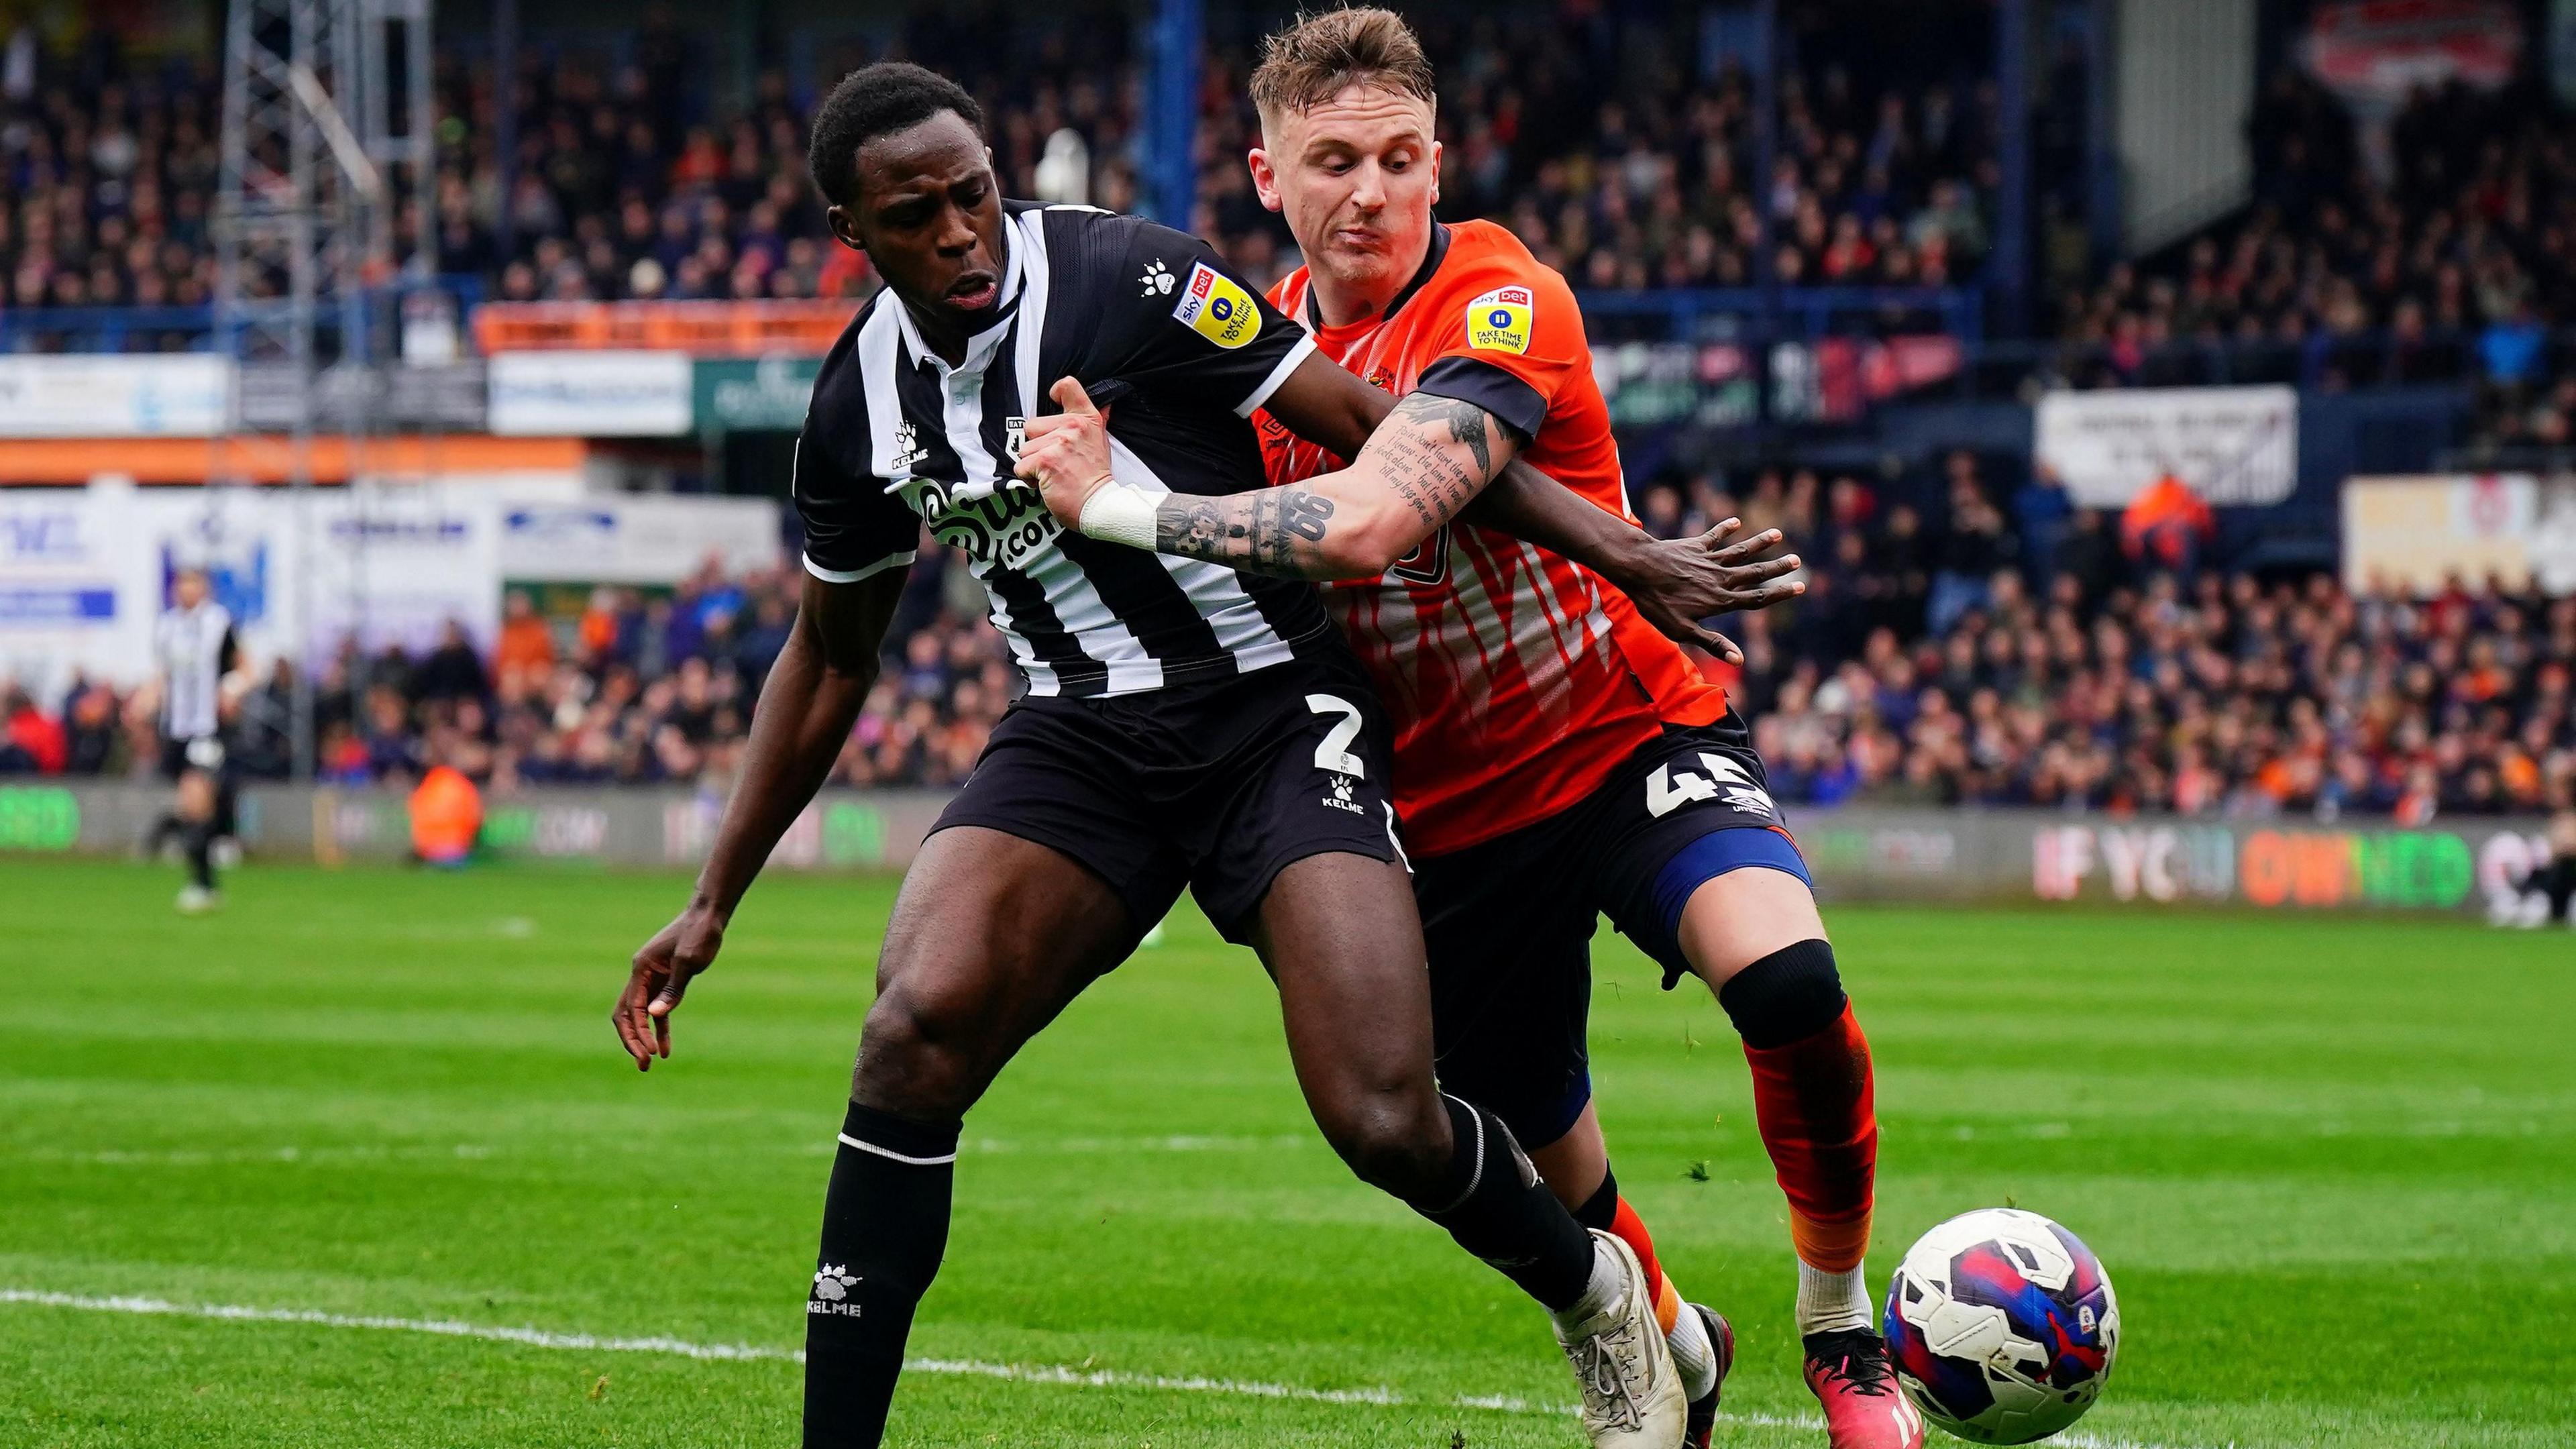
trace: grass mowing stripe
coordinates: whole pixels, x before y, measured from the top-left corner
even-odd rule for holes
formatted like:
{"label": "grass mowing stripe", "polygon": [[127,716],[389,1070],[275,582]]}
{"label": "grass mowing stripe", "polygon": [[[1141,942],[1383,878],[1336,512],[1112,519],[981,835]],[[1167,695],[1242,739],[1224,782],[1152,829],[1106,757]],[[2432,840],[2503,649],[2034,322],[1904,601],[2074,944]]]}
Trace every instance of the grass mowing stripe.
{"label": "grass mowing stripe", "polygon": [[[111,1313],[419,1333],[548,1349],[660,1354],[704,1361],[770,1361],[803,1364],[803,1351],[762,1345],[697,1343],[668,1337],[610,1337],[450,1320],[340,1314],[321,1310],[209,1304],[185,1304],[139,1295],[95,1296],[0,1287],[0,1303]],[[1391,1388],[1327,1389],[1251,1381],[953,1359],[917,1358],[906,1361],[906,1373],[967,1376],[1041,1385],[1162,1391],[1336,1404],[1400,1407],[1419,1401]],[[1544,1405],[1508,1396],[1459,1396],[1446,1401],[1446,1407],[1524,1415],[1571,1416],[1571,1406]],[[1824,1422],[1816,1416],[1721,1413],[1720,1420],[1750,1427],[1818,1429]],[[2076,1449],[2184,1449],[2139,1441],[2100,1438],[2077,1431],[2060,1435],[2056,1441]]]}

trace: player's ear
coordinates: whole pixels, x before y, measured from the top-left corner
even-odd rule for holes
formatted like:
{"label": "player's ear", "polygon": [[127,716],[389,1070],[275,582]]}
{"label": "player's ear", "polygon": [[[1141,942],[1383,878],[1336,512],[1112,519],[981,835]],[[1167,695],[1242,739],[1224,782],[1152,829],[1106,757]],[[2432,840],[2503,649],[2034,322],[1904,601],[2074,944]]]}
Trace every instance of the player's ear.
{"label": "player's ear", "polygon": [[1254,147],[1248,152],[1247,163],[1259,201],[1268,211],[1279,212],[1284,208],[1277,184],[1277,175],[1269,153],[1264,148]]}
{"label": "player's ear", "polygon": [[847,247],[864,253],[868,249],[858,230],[855,216],[848,207],[838,204],[828,206],[825,214],[828,227],[837,240]]}
{"label": "player's ear", "polygon": [[1436,139],[1431,142],[1428,159],[1432,173],[1432,181],[1429,200],[1435,205],[1440,201],[1440,185],[1443,144]]}

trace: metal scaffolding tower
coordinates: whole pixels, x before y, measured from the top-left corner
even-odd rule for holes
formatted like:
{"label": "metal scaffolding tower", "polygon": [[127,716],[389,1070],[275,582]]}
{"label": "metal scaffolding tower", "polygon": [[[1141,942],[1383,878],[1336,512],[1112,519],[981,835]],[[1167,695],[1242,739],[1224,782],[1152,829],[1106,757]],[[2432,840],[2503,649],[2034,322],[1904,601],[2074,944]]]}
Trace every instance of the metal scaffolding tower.
{"label": "metal scaffolding tower", "polygon": [[[323,404],[320,375],[327,361],[352,385],[334,392],[348,412],[337,431],[366,432],[394,335],[399,287],[428,283],[434,272],[434,147],[430,55],[431,0],[232,0],[227,29],[220,179],[213,218],[217,246],[216,337],[249,377],[254,369],[285,384],[289,481],[297,494],[296,620],[310,621],[312,443]],[[298,778],[310,778],[313,761],[311,658],[296,658],[294,757]],[[231,427],[236,437],[248,431],[237,395]]]}

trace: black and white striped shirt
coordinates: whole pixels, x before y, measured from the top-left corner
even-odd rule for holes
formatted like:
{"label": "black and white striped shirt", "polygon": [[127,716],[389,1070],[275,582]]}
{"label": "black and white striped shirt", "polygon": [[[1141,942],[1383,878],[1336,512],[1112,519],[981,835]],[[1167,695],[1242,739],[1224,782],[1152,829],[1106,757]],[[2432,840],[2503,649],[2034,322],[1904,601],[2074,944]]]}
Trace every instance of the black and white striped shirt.
{"label": "black and white striped shirt", "polygon": [[[1313,349],[1312,339],[1226,269],[1202,242],[1144,220],[1083,207],[1006,204],[1005,312],[952,368],[925,346],[901,301],[884,291],[857,315],[822,365],[798,448],[793,492],[805,532],[805,567],[821,579],[845,583],[912,562],[921,526],[965,556],[1034,695],[1097,696],[1145,692],[1173,683],[1245,672],[1339,644],[1311,586],[1089,539],[1061,527],[1033,487],[1011,475],[1025,418],[1058,410],[1046,393],[1059,377],[1074,376],[1110,415],[1115,475],[1147,491],[1224,495],[1262,484],[1264,469],[1249,417]],[[995,482],[989,497],[957,497],[967,480]]]}
{"label": "black and white striped shirt", "polygon": [[186,740],[214,737],[220,733],[219,702],[220,682],[234,645],[233,619],[223,606],[206,599],[193,608],[172,607],[155,622],[154,652],[163,680],[162,734],[168,739]]}

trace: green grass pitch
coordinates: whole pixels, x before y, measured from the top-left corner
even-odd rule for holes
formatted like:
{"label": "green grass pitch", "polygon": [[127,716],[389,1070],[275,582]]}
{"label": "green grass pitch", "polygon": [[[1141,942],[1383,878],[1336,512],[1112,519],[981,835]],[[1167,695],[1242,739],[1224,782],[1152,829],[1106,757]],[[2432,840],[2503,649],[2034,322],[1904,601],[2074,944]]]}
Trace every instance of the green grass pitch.
{"label": "green grass pitch", "polygon": [[[822,1191],[891,882],[777,877],[759,887],[679,1019],[674,1060],[639,1078],[605,1020],[628,953],[682,898],[678,878],[577,873],[242,870],[220,915],[176,918],[167,870],[12,859],[0,864],[0,1443],[16,1446],[783,1445],[795,1442],[802,1312]],[[2429,920],[1839,908],[1829,921],[1877,1055],[1884,1136],[1875,1289],[1915,1234],[1953,1212],[2010,1201],[2061,1218],[2098,1249],[2120,1288],[2127,1336],[2116,1379],[2076,1442],[2160,1446],[2508,1446],[2576,1444],[2566,1341],[2576,1329],[2576,939]],[[1429,1227],[1350,1179],[1312,1133],[1287,1072],[1270,990],[1254,963],[1184,912],[1169,939],[1099,985],[1013,1067],[969,1122],[951,1254],[912,1345],[947,1368],[906,1378],[892,1441],[923,1446],[1575,1446],[1570,1386],[1537,1314]],[[1617,1165],[1683,1287],[1733,1316],[1743,1344],[1722,1443],[1821,1446],[1797,1372],[1786,1239],[1732,1033],[1704,990],[1661,995],[1644,960],[1607,933],[1597,942],[1596,1079]],[[773,1356],[729,1360],[567,1343],[570,1335],[747,1346]],[[310,1313],[305,1322],[136,1312],[136,1301]],[[536,1332],[532,1343],[419,1331],[425,1321]]]}

